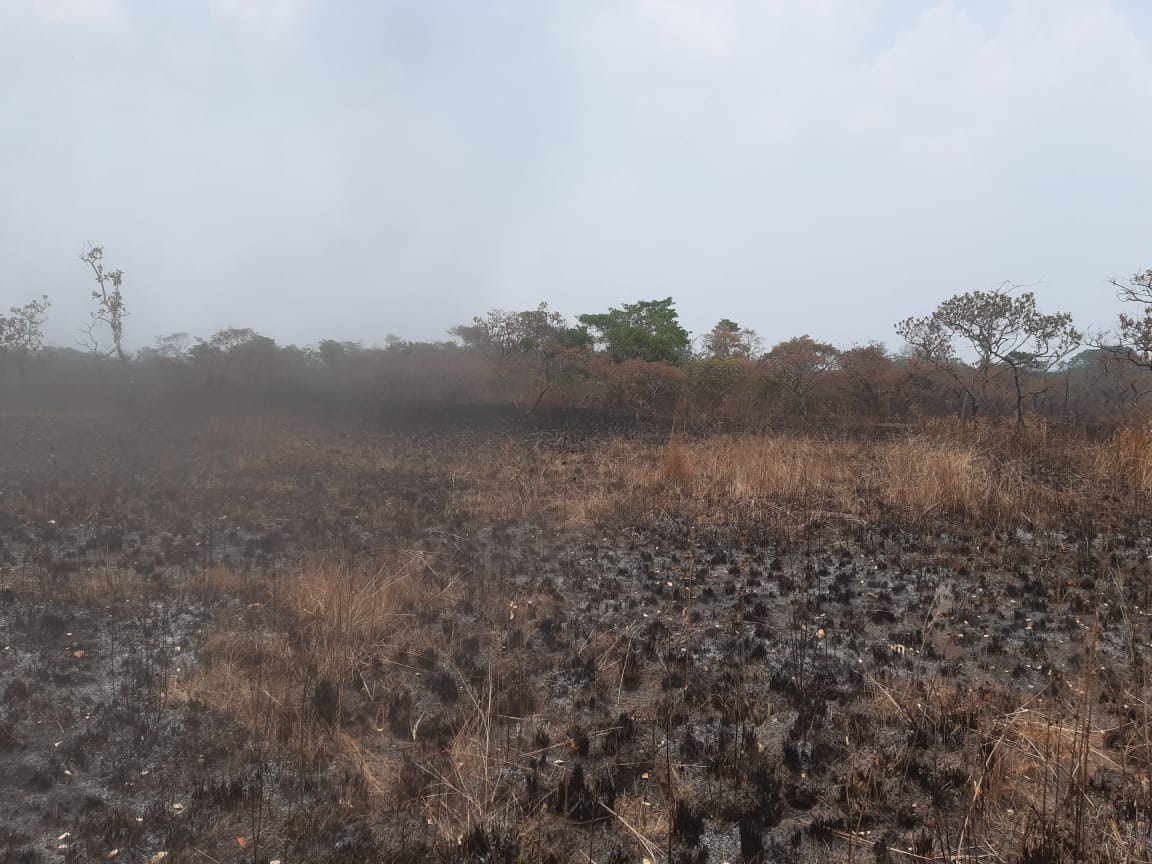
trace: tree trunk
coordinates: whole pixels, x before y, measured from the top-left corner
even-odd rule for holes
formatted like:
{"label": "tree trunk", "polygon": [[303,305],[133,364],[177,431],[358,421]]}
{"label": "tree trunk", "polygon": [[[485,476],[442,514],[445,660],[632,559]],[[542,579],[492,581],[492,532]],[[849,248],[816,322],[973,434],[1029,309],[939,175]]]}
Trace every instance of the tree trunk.
{"label": "tree trunk", "polygon": [[1023,429],[1025,425],[1023,411],[1023,403],[1024,397],[1021,386],[1019,371],[1016,366],[1012,366],[1013,380],[1016,397],[1016,424],[1018,430]]}

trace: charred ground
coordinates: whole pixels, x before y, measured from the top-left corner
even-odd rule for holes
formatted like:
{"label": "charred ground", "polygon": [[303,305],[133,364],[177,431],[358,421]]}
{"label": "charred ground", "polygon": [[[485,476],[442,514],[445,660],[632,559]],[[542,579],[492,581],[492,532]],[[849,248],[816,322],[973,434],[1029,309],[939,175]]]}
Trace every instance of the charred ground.
{"label": "charred ground", "polygon": [[1148,436],[1131,429],[1097,442],[1072,433],[943,425],[872,438],[791,434],[671,438],[664,432],[587,422],[317,422],[285,417],[182,419],[98,415],[2,416],[0,424],[0,861],[270,861],[595,861],[884,860],[1147,861],[1152,737],[1148,720]]}

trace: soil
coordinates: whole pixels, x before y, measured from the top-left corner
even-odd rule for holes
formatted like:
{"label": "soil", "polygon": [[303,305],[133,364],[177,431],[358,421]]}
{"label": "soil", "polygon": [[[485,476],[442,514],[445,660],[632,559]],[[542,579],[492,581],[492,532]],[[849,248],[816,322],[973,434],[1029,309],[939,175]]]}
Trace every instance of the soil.
{"label": "soil", "polygon": [[[727,861],[930,860],[995,848],[1005,860],[1091,860],[1090,831],[1107,831],[1146,861],[1149,812],[1147,725],[1141,697],[1149,647],[1150,542],[1144,524],[1100,509],[1057,532],[940,523],[930,529],[812,512],[786,539],[768,525],[705,523],[690,514],[653,510],[637,520],[560,528],[548,517],[510,522],[477,507],[470,479],[441,469],[477,444],[588,455],[613,436],[651,437],[645,430],[567,423],[561,427],[496,420],[470,424],[363,421],[329,424],[283,418],[183,418],[55,415],[0,419],[0,862],[121,861],[665,861]],[[456,589],[451,605],[413,613],[436,639],[428,651],[387,645],[350,680],[313,682],[302,691],[333,737],[356,741],[357,765],[338,747],[304,765],[268,736],[179,693],[209,656],[220,632],[269,633],[286,629],[276,587],[319,557],[355,562],[396,547],[416,551]],[[490,733],[509,756],[491,771],[492,807],[447,832],[429,777],[444,777],[481,692],[492,695]],[[1082,758],[1081,812],[1038,797],[1057,784],[1068,723],[1082,724],[1094,755]]]}

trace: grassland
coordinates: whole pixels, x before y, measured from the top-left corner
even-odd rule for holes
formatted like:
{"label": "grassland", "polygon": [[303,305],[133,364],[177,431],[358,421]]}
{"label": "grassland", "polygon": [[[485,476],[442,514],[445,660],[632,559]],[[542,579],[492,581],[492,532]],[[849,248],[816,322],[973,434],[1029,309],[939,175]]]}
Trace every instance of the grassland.
{"label": "grassland", "polygon": [[1095,436],[1066,430],[946,423],[844,434],[688,435],[609,422],[310,420],[283,416],[187,418],[37,414],[0,419],[0,861],[564,862],[910,861],[1147,862],[1152,821],[1152,733],[1149,684],[1152,433],[1138,424]]}

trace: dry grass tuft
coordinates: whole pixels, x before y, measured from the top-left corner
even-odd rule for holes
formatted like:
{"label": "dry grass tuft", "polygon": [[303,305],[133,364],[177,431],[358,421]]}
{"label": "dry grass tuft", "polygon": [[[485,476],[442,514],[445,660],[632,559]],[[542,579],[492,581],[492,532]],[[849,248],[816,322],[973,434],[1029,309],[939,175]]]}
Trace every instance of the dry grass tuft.
{"label": "dry grass tuft", "polygon": [[999,520],[1012,513],[1014,507],[1022,510],[1027,504],[1013,487],[1012,479],[1003,475],[997,477],[988,460],[972,447],[937,442],[924,438],[914,438],[888,444],[882,451],[876,482],[887,500],[923,517],[938,515],[955,515]]}
{"label": "dry grass tuft", "polygon": [[472,826],[504,827],[512,823],[516,800],[509,785],[502,778],[502,768],[516,764],[505,743],[500,742],[494,724],[493,689],[490,682],[481,690],[464,686],[470,704],[466,720],[453,739],[442,760],[423,768],[430,781],[421,802],[428,824],[435,826],[442,838],[456,844]]}
{"label": "dry grass tuft", "polygon": [[1090,776],[1100,769],[1118,771],[1122,768],[1105,750],[1105,731],[1098,728],[1088,728],[1077,718],[1058,717],[1038,710],[1021,708],[998,719],[991,725],[987,738],[989,749],[987,780],[981,791],[989,805],[1019,809],[1030,807],[1040,809],[1045,798],[1066,793],[1073,779],[1079,775]]}
{"label": "dry grass tuft", "polygon": [[682,488],[689,486],[693,478],[692,464],[687,450],[680,440],[674,438],[664,447],[663,473],[664,479],[672,486]]}
{"label": "dry grass tuft", "polygon": [[[294,578],[268,587],[269,606],[267,626],[220,632],[205,645],[196,675],[171,689],[176,699],[195,700],[228,716],[262,739],[271,738],[282,748],[306,762],[339,746],[341,738],[330,735],[341,713],[341,687],[355,683],[361,668],[397,650],[423,644],[430,636],[417,624],[416,613],[455,600],[455,583],[443,580],[421,552],[396,551],[368,565],[337,564],[321,560],[302,569]],[[346,754],[351,765],[363,762],[354,752]],[[326,701],[317,694],[330,693]]]}
{"label": "dry grass tuft", "polygon": [[1098,448],[1095,467],[1098,475],[1111,484],[1145,493],[1152,491],[1152,425],[1121,428],[1106,444]]}
{"label": "dry grass tuft", "polygon": [[80,606],[100,606],[112,601],[120,601],[143,594],[147,588],[147,581],[133,571],[122,567],[100,566],[85,569],[51,592],[58,598]]}
{"label": "dry grass tuft", "polygon": [[416,612],[449,603],[454,597],[455,583],[442,581],[423,552],[397,551],[366,566],[336,565],[322,561],[303,570],[279,588],[276,604],[293,618],[301,641],[307,648],[318,678],[335,682],[352,681],[361,661],[399,646],[414,629],[413,619]]}

